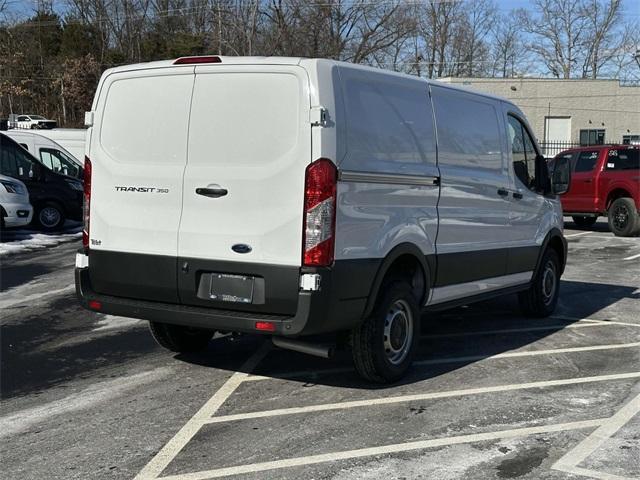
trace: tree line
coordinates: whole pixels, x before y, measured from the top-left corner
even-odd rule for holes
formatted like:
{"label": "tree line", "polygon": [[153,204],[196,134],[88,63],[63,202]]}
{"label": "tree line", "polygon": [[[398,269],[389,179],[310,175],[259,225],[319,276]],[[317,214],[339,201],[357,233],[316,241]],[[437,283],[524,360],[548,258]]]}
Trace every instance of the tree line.
{"label": "tree line", "polygon": [[100,75],[107,68],[118,65],[201,54],[323,57],[371,65],[430,78],[453,76],[484,77],[550,76],[560,78],[640,78],[633,55],[640,44],[638,18],[624,10],[633,8],[633,0],[533,0],[528,8],[503,12],[495,0],[66,0],[63,8],[55,8],[51,0],[40,0],[31,18],[13,19],[7,0],[0,0],[0,118],[12,113],[38,113],[58,120],[61,125],[78,126],[89,108]]}

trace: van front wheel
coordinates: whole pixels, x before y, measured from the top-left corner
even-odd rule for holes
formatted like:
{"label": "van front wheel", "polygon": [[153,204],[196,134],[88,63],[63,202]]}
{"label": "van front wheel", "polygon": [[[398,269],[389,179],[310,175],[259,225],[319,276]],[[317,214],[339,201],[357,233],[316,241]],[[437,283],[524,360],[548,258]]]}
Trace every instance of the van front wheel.
{"label": "van front wheel", "polygon": [[171,351],[180,353],[195,352],[204,350],[213,336],[214,331],[190,327],[168,324],[157,322],[150,322],[149,326],[152,335],[158,344]]}
{"label": "van front wheel", "polygon": [[392,281],[382,286],[374,309],[371,315],[352,331],[352,353],[355,366],[359,374],[367,380],[380,383],[385,383],[397,381],[403,376],[412,363],[419,337],[419,308],[411,287],[406,281]]}
{"label": "van front wheel", "polygon": [[545,251],[543,256],[540,268],[532,280],[531,286],[528,290],[519,293],[519,302],[524,315],[532,317],[546,317],[552,314],[555,309],[559,296],[561,268],[557,252],[551,248]]}

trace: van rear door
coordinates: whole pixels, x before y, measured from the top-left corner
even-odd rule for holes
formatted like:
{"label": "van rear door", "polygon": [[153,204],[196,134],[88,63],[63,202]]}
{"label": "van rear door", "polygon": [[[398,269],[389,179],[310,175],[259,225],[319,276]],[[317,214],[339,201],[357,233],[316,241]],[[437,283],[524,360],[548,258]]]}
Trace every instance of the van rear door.
{"label": "van rear door", "polygon": [[189,113],[194,78],[193,67],[171,67],[115,73],[107,76],[98,97],[89,154],[92,165],[91,213],[90,220],[90,274],[93,287],[98,293],[168,302],[178,302],[176,271],[177,235],[182,205],[182,180],[186,162]]}
{"label": "van rear door", "polygon": [[[265,311],[286,314],[295,312],[297,300],[299,268],[301,263],[304,183],[305,169],[311,160],[311,139],[309,83],[305,69],[294,65],[216,65],[197,66],[192,101],[188,145],[188,159],[184,177],[183,207],[178,240],[179,266],[178,280],[181,301],[188,304],[216,306],[222,308]],[[253,277],[255,294],[250,302],[222,301],[213,297],[210,285],[210,272]]]}

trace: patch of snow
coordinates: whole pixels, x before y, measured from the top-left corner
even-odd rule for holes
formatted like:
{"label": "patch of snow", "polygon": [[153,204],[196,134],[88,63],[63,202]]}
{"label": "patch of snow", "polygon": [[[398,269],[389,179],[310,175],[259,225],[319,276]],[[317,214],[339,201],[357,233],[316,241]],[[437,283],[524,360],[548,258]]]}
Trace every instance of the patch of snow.
{"label": "patch of snow", "polygon": [[130,318],[108,315],[106,315],[96,323],[97,327],[92,329],[93,332],[98,332],[102,331],[115,330],[125,329],[134,326],[142,326],[145,322],[142,320]]}
{"label": "patch of snow", "polygon": [[2,243],[0,241],[0,257],[30,251],[38,250],[55,246],[67,242],[74,241],[82,237],[82,226],[76,222],[67,222],[65,230],[59,233],[44,233],[40,231],[27,229],[8,230],[3,233]]}

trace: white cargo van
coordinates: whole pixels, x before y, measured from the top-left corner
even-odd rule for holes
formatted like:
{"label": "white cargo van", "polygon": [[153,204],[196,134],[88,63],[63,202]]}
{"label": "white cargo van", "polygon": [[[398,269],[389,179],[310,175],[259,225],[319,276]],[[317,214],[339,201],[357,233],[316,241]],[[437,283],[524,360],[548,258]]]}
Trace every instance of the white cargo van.
{"label": "white cargo van", "polygon": [[509,101],[406,75],[329,60],[290,58],[187,57],[182,59],[114,68],[103,73],[88,120],[89,125],[85,183],[86,220],[83,251],[77,257],[76,282],[79,299],[90,310],[150,320],[152,334],[160,344],[174,351],[203,350],[215,331],[269,334],[277,346],[328,357],[332,349],[301,337],[330,332],[350,332],[354,363],[360,374],[373,381],[396,381],[409,367],[418,341],[421,310],[445,308],[517,291],[526,314],[543,317],[554,311],[567,252],[558,197],[568,186],[568,163],[557,164],[552,180],[522,112]]}
{"label": "white cargo van", "polygon": [[2,132],[14,140],[39,160],[52,171],[76,178],[83,179],[83,162],[73,155],[63,147],[54,141],[41,134],[41,129],[37,133],[30,130],[13,129]]}
{"label": "white cargo van", "polygon": [[68,128],[53,128],[55,129],[40,130],[38,134],[54,141],[61,146],[83,164],[84,161],[85,148],[86,138],[86,129]]}

